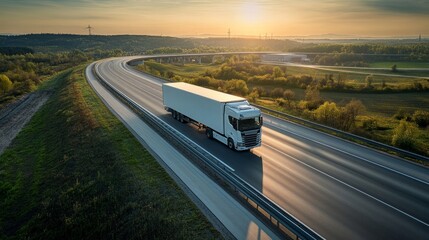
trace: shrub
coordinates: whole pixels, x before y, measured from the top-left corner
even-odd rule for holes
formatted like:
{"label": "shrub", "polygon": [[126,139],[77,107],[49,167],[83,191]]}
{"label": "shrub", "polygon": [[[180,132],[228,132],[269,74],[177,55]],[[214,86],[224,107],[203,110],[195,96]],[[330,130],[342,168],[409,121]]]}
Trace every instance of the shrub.
{"label": "shrub", "polygon": [[198,77],[194,79],[193,82],[195,85],[202,86],[209,86],[209,85],[211,78],[209,77]]}
{"label": "shrub", "polygon": [[0,74],[0,93],[6,94],[5,93],[12,89],[13,85],[12,81],[5,75],[4,74]]}
{"label": "shrub", "polygon": [[278,98],[275,100],[278,106],[283,107],[285,106],[285,100],[281,98]]}
{"label": "shrub", "polygon": [[400,108],[394,115],[393,117],[398,120],[400,120],[404,119],[408,121],[412,120],[411,119],[411,117],[409,113],[404,110],[405,109]]}
{"label": "shrub", "polygon": [[413,114],[412,118],[415,123],[420,127],[423,128],[427,127],[429,124],[429,112],[421,110],[418,110]]}
{"label": "shrub", "polygon": [[249,101],[254,102],[256,102],[256,99],[260,97],[259,96],[258,91],[253,90],[248,96],[247,99],[248,97]]}
{"label": "shrub", "polygon": [[364,129],[369,131],[377,129],[378,127],[377,121],[375,119],[369,118],[371,119],[366,119],[363,121],[363,125],[362,126]]}
{"label": "shrub", "polygon": [[271,97],[276,98],[284,97],[283,96],[284,90],[281,88],[277,88],[273,89],[270,93]]}
{"label": "shrub", "polygon": [[245,81],[241,80],[233,79],[235,80],[229,80],[225,82],[224,88],[225,92],[232,94],[235,94],[243,96],[247,95],[247,94],[249,90]]}
{"label": "shrub", "polygon": [[288,89],[284,91],[283,94],[283,99],[284,97],[287,101],[290,108],[291,106],[291,102],[294,98],[295,97],[295,93],[291,90]]}
{"label": "shrub", "polygon": [[324,104],[317,108],[314,112],[316,119],[321,122],[328,125],[334,126],[334,127],[338,125],[338,120],[340,115],[340,111],[334,102],[325,102]]}
{"label": "shrub", "polygon": [[402,119],[397,127],[394,129],[392,139],[392,145],[406,149],[412,150],[413,146],[415,142],[414,137],[415,131],[416,133],[416,128],[413,124],[408,122],[404,119]]}

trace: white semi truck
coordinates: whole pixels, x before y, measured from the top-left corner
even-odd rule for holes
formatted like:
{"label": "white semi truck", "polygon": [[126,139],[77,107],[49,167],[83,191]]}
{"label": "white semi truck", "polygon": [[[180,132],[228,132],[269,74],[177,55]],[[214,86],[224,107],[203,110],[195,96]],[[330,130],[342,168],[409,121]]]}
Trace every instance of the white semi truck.
{"label": "white semi truck", "polygon": [[174,83],[165,83],[162,85],[163,95],[163,102],[165,109],[171,113],[173,117],[181,122],[188,122],[196,124],[200,127],[204,127],[207,137],[216,139],[231,148],[239,151],[248,150],[255,147],[261,146],[261,133],[262,119],[260,110],[250,105],[246,99],[228,94],[197,86],[181,82]]}

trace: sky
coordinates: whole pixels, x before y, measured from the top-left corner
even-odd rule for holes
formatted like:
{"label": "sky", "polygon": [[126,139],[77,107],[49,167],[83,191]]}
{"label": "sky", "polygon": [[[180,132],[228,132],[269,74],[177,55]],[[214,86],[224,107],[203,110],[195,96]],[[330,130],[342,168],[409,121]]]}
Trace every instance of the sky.
{"label": "sky", "polygon": [[226,36],[229,28],[232,36],[304,36],[330,34],[345,35],[365,37],[387,37],[416,36],[420,35],[429,37],[429,0],[245,0],[219,0],[215,1],[205,0],[94,0],[0,0],[0,33],[22,34],[27,33],[61,33],[84,34],[88,33],[87,25],[91,25],[93,34],[113,35],[120,34],[129,34],[175,36],[196,36],[206,34],[221,36]]}

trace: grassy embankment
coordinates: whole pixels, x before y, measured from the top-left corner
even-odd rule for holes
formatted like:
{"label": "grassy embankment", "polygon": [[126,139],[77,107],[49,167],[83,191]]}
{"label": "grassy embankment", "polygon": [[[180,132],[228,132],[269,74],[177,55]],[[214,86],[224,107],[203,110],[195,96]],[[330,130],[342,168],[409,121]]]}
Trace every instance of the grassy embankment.
{"label": "grassy embankment", "polygon": [[6,239],[142,239],[205,239],[220,238],[220,235],[149,153],[109,111],[98,98],[83,78],[83,66],[59,73],[41,88],[53,90],[54,94],[25,127],[5,152],[0,157],[0,239]]}

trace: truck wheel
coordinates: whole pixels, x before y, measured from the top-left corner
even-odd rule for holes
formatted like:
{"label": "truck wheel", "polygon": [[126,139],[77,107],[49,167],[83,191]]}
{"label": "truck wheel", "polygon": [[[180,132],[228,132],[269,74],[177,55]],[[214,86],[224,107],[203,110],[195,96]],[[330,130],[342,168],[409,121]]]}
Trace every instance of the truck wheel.
{"label": "truck wheel", "polygon": [[213,130],[209,128],[207,128],[206,131],[206,136],[210,139],[214,138],[213,137]]}
{"label": "truck wheel", "polygon": [[233,140],[230,138],[228,140],[228,147],[233,150],[235,150],[235,148]]}

